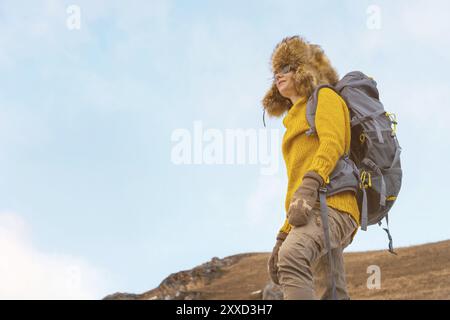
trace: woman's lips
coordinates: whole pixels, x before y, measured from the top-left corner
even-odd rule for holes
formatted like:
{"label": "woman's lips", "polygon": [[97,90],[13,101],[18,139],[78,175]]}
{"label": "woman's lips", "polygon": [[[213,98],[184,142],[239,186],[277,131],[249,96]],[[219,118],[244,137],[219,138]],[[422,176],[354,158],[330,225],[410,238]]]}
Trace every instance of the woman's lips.
{"label": "woman's lips", "polygon": [[287,81],[285,80],[280,80],[278,83],[278,85],[280,85],[285,82]]}

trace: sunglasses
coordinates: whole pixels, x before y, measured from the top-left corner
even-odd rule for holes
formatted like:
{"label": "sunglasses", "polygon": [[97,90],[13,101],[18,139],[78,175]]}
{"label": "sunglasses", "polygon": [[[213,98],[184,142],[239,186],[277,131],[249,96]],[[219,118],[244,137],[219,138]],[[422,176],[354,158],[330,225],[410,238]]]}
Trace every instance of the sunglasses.
{"label": "sunglasses", "polygon": [[292,71],[294,71],[294,67],[293,67],[290,65],[286,65],[281,68],[281,69],[274,73],[274,74],[273,78],[276,79],[276,76],[281,73],[282,74],[286,74]]}

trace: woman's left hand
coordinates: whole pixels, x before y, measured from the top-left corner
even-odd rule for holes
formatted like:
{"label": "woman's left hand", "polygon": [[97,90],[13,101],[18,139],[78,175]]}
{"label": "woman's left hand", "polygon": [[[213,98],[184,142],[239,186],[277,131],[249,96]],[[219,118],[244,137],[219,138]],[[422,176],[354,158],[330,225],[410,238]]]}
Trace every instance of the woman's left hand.
{"label": "woman's left hand", "polygon": [[294,194],[289,207],[287,215],[289,223],[294,226],[298,227],[307,224],[310,211],[311,211],[314,206],[318,196],[318,190],[323,183],[323,179],[316,172],[310,171],[304,175],[301,185]]}

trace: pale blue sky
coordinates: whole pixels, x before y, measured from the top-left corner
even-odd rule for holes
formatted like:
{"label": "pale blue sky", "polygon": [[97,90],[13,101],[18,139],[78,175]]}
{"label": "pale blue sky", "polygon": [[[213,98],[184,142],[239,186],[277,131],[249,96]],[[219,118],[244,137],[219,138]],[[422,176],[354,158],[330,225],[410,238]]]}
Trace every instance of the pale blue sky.
{"label": "pale blue sky", "polygon": [[[391,229],[396,247],[448,239],[450,219],[444,202],[450,193],[448,164],[450,157],[448,123],[449,115],[450,24],[446,16],[450,6],[446,1],[197,1],[17,1],[0,1],[0,215],[0,230],[12,236],[3,243],[27,243],[19,255],[39,254],[41,266],[54,265],[43,260],[70,256],[81,261],[81,289],[72,296],[97,297],[116,291],[142,292],[156,286],[170,273],[193,267],[212,258],[245,252],[270,251],[277,231],[283,220],[286,176],[283,161],[276,175],[262,176],[258,165],[174,165],[171,161],[172,131],[183,128],[193,131],[194,121],[200,120],[205,128],[226,129],[262,129],[261,99],[270,84],[269,58],[275,44],[285,36],[299,34],[312,42],[321,44],[341,75],[353,70],[361,70],[377,79],[386,110],[397,113],[404,174],[403,188],[391,215]],[[348,251],[384,249],[387,244],[384,232],[375,226],[366,233],[360,232]],[[81,29],[69,31],[66,26],[66,9],[72,3],[81,8]],[[367,7],[374,4],[381,8],[381,29],[372,31],[367,26]],[[5,277],[19,277],[19,273],[41,274],[10,267]],[[280,120],[270,119],[267,128],[283,130]],[[0,297],[10,297],[11,287],[0,286]],[[21,265],[11,249],[9,263]],[[64,261],[56,269],[78,264]],[[25,297],[26,293],[17,289],[13,296]],[[39,288],[31,279],[28,285]]]}

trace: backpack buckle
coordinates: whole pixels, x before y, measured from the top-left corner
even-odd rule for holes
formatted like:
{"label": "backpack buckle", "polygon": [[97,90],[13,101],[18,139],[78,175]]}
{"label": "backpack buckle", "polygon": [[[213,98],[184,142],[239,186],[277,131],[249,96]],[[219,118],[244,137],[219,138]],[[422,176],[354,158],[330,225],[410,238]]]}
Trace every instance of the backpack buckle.
{"label": "backpack buckle", "polygon": [[[364,170],[361,173],[360,177],[361,181],[360,186],[361,190],[363,188],[372,187],[371,173]],[[366,183],[366,179],[367,181],[369,183]]]}

